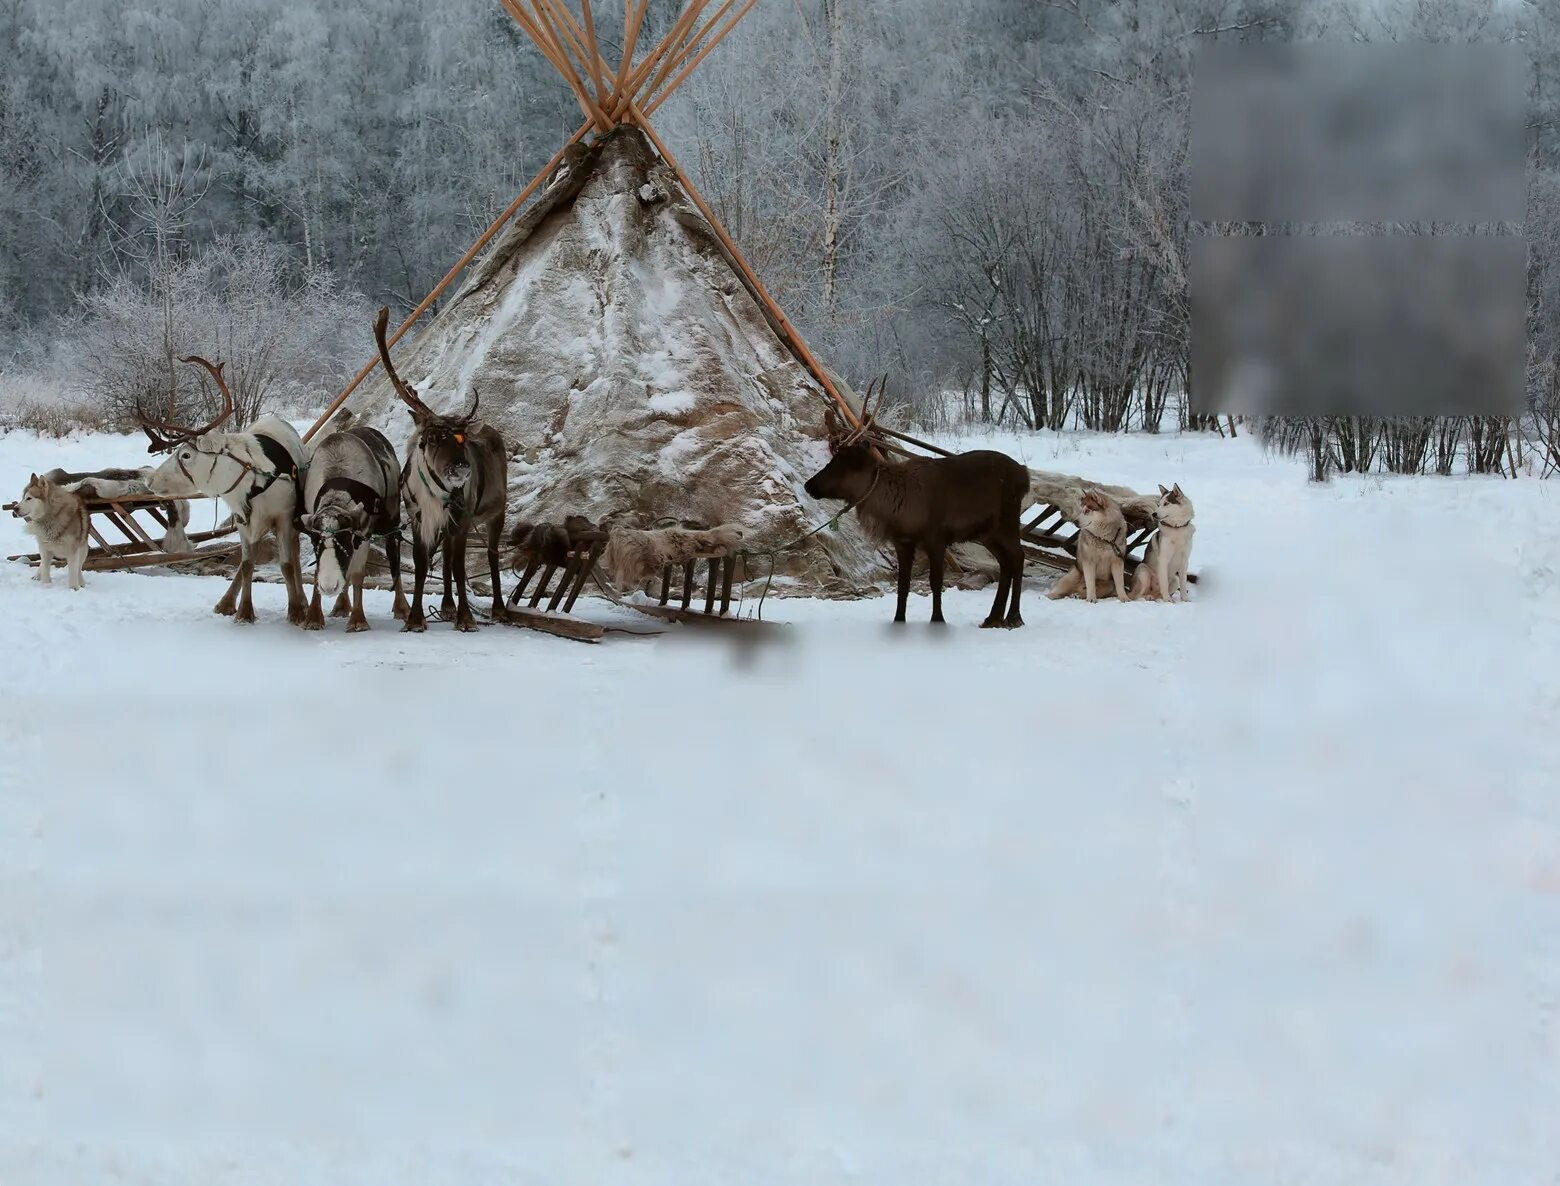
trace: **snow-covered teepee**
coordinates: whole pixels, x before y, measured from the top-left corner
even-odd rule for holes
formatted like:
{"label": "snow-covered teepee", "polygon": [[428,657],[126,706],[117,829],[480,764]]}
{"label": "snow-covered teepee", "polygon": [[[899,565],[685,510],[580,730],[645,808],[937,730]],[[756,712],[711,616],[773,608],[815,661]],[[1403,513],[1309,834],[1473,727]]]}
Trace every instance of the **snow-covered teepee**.
{"label": "snow-covered teepee", "polygon": [[[757,551],[789,542],[839,508],[816,505],[801,486],[827,458],[822,415],[832,405],[854,424],[856,405],[816,360],[650,125],[647,117],[754,4],[728,0],[703,20],[714,0],[690,0],[665,37],[635,65],[631,59],[648,0],[625,0],[625,60],[613,69],[600,56],[589,0],[577,20],[563,0],[500,0],[570,84],[587,118],[579,131],[390,339],[393,345],[464,270],[465,281],[434,318],[396,355],[396,369],[435,410],[463,408],[480,397],[480,418],[500,430],[510,448],[510,519],[553,521],[574,513],[643,527],[663,518],[740,523]],[[848,520],[779,557],[776,570],[824,590],[852,588],[870,577],[880,558]],[[353,412],[403,442],[411,427],[403,406],[381,374],[363,388]],[[320,419],[324,422],[374,370],[371,362]]]}

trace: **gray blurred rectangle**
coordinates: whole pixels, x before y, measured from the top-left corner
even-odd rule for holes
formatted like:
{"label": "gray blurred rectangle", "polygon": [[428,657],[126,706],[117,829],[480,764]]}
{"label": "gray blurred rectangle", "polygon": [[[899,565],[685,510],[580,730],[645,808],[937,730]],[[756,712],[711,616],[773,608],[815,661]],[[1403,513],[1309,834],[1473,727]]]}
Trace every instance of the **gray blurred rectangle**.
{"label": "gray blurred rectangle", "polygon": [[1527,62],[1516,45],[1383,44],[1303,44],[1205,46],[1195,61],[1191,106],[1189,207],[1192,220],[1279,222],[1388,221],[1521,222],[1525,213],[1524,176]]}
{"label": "gray blurred rectangle", "polygon": [[1524,405],[1525,287],[1526,240],[1515,236],[1193,236],[1190,246],[1191,402],[1199,414],[1356,415],[1412,416],[1517,413]]}

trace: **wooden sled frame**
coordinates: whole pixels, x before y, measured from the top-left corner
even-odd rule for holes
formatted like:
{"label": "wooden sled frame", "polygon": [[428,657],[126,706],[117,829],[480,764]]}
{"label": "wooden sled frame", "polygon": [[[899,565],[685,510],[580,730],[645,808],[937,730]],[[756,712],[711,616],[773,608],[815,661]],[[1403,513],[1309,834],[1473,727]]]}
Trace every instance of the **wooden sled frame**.
{"label": "wooden sled frame", "polygon": [[[167,532],[171,525],[162,510],[162,503],[204,501],[204,496],[175,496],[144,494],[128,494],[111,498],[89,498],[83,500],[87,511],[89,536],[94,542],[83,565],[83,571],[113,571],[227,558],[240,548],[237,540],[181,553],[167,553],[153,535],[153,531]],[[191,544],[204,543],[234,535],[236,528],[230,526],[207,531],[186,533]],[[24,561],[36,567],[41,555],[35,552],[10,555],[8,561]],[[111,542],[99,528],[104,525],[110,526],[124,538],[121,542]],[[153,522],[151,528],[136,518],[137,511],[149,515]],[[0,511],[12,511],[16,503],[0,505]]]}

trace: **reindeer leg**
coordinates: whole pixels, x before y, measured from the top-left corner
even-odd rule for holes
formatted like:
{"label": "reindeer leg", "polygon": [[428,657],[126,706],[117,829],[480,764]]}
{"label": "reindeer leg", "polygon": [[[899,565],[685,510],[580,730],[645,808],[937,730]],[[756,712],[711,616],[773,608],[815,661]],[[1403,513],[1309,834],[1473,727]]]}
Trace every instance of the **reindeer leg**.
{"label": "reindeer leg", "polygon": [[347,627],[347,633],[367,631],[370,627],[363,610],[363,584],[366,571],[369,546],[365,541],[360,548],[351,582],[353,601],[350,618]]}
{"label": "reindeer leg", "polygon": [[928,540],[927,549],[929,564],[929,573],[933,607],[930,621],[934,624],[945,624],[942,608],[942,596],[946,550],[941,540]]}
{"label": "reindeer leg", "polygon": [[489,520],[486,526],[487,547],[493,598],[492,617],[495,622],[504,621],[508,615],[503,601],[499,561],[499,548],[504,516],[502,506],[497,515]]}
{"label": "reindeer leg", "polygon": [[[444,588],[440,606],[441,614],[446,618],[450,617],[455,608],[456,602],[454,586],[457,582],[456,556],[457,552],[456,539],[458,528],[451,523],[444,542],[442,557],[444,582]],[[460,555],[461,566],[463,570],[464,554],[461,550]],[[464,533],[460,533],[461,537],[460,544],[464,547]],[[465,596],[463,587],[460,595]]]}
{"label": "reindeer leg", "polygon": [[412,539],[414,568],[413,599],[402,629],[405,632],[423,632],[427,629],[423,608],[423,598],[429,558],[429,550],[423,539],[418,525],[414,522]]}
{"label": "reindeer leg", "polygon": [[235,605],[242,578],[244,562],[249,554],[249,545],[247,539],[241,532],[240,537],[241,558],[229,587],[214,607],[213,613],[224,616],[233,616],[235,612]]}
{"label": "reindeer leg", "polygon": [[331,619],[348,617],[352,610],[350,590],[351,590],[350,582],[344,584],[334,603],[330,613]]}
{"label": "reindeer leg", "polygon": [[1016,539],[1009,541],[1008,549],[1011,574],[1011,600],[1007,616],[1003,624],[1006,628],[1016,628],[1024,625],[1020,612],[1020,600],[1022,591],[1025,557],[1021,543]]}
{"label": "reindeer leg", "polygon": [[898,572],[897,606],[894,620],[897,624],[906,622],[906,611],[916,548],[915,541],[900,541],[896,544]]}
{"label": "reindeer leg", "polygon": [[312,596],[303,623],[303,629],[311,631],[318,631],[324,629],[324,619],[322,608],[321,596],[316,573]]}
{"label": "reindeer leg", "polygon": [[234,616],[236,622],[252,624],[256,621],[252,600],[252,590],[254,565],[252,555],[245,555],[240,567],[241,589],[237,609]]}
{"label": "reindeer leg", "polygon": [[1008,594],[1011,576],[1009,558],[1004,547],[991,537],[980,541],[992,555],[997,562],[999,571],[996,594],[991,610],[981,624],[981,628],[993,628],[1001,624],[1001,613]]}
{"label": "reindeer leg", "polygon": [[243,542],[242,555],[235,581],[239,592],[234,617],[235,622],[254,624],[255,618],[252,600],[252,583],[255,547],[259,540],[250,538],[247,533],[242,536]]}
{"label": "reindeer leg", "polygon": [[291,625],[303,625],[305,614],[305,599],[300,570],[299,543],[297,532],[285,521],[276,528],[279,562],[288,594],[287,619]]}
{"label": "reindeer leg", "polygon": [[[447,558],[453,556],[455,579],[458,597],[458,606],[455,616],[455,628],[463,632],[476,632],[477,627],[471,612],[468,599],[466,561],[467,530],[462,530],[456,540],[453,535],[454,542],[446,553]],[[448,580],[445,588],[448,596]]]}
{"label": "reindeer leg", "polygon": [[395,620],[405,621],[408,613],[408,605],[403,589],[400,555],[400,530],[398,525],[384,536],[388,563],[390,568],[394,594],[392,614]]}

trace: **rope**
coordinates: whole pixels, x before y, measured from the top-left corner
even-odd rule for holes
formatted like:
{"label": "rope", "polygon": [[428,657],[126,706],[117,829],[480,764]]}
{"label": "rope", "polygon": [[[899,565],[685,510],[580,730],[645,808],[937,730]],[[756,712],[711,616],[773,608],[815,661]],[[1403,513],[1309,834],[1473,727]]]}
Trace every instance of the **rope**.
{"label": "rope", "polygon": [[837,530],[840,519],[866,501],[874,491],[882,471],[881,464],[874,470],[874,477],[867,490],[862,496],[828,519],[786,543],[765,551],[750,552],[747,548],[736,553],[743,558],[744,579],[742,596],[745,597],[745,587],[748,577],[747,561],[750,554],[768,557],[770,563],[768,572],[755,614],[756,620],[762,620],[763,606],[771,587],[778,557],[792,550],[826,529]]}

